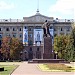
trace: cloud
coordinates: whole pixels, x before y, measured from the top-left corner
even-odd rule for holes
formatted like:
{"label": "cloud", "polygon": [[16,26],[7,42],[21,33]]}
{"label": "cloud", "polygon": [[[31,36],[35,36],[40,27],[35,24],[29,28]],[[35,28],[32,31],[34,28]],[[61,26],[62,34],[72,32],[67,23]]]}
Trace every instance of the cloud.
{"label": "cloud", "polygon": [[49,12],[53,14],[59,13],[65,15],[74,15],[74,9],[75,9],[74,5],[75,1],[73,0],[57,0],[57,2],[49,8]]}
{"label": "cloud", "polygon": [[10,3],[10,4],[3,1],[0,1],[0,10],[12,9],[14,8],[14,4],[12,3]]}

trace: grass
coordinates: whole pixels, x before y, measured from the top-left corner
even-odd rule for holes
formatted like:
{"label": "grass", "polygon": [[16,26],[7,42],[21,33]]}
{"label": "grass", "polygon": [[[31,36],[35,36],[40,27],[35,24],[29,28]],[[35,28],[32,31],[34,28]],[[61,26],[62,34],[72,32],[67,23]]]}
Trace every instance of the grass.
{"label": "grass", "polygon": [[0,71],[0,75],[10,75],[18,66],[19,65],[23,62],[0,62],[0,67],[4,67],[4,71]]}
{"label": "grass", "polygon": [[63,64],[39,64],[38,68],[39,67],[42,71],[50,71],[57,72],[55,71],[62,72],[74,72],[75,70],[75,68],[74,70],[71,66],[67,66]]}
{"label": "grass", "polygon": [[0,67],[4,67],[4,71],[0,71],[0,75],[9,75],[19,66],[13,65],[0,65]]}
{"label": "grass", "polygon": [[23,62],[0,62],[0,65],[19,65]]}

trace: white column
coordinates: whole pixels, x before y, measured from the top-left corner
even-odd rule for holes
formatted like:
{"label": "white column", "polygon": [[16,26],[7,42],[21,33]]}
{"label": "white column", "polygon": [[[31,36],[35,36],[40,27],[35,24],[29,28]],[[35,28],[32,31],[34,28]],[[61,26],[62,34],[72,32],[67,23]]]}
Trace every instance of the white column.
{"label": "white column", "polygon": [[66,35],[66,27],[64,27],[64,35]]}
{"label": "white column", "polygon": [[59,37],[60,33],[60,27],[58,27],[58,33],[57,33]]}

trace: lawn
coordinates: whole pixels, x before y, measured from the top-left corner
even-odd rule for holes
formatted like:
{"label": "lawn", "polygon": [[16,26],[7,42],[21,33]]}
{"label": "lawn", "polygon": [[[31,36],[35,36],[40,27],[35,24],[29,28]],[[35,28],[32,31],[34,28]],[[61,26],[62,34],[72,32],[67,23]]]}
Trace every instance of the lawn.
{"label": "lawn", "polygon": [[75,69],[73,67],[64,65],[65,64],[55,64],[51,63],[53,64],[39,64],[38,67],[40,70],[44,71],[57,72],[57,71],[60,72],[75,72]]}
{"label": "lawn", "polygon": [[19,66],[13,65],[0,65],[0,67],[4,67],[4,71],[0,71],[0,75],[9,75]]}

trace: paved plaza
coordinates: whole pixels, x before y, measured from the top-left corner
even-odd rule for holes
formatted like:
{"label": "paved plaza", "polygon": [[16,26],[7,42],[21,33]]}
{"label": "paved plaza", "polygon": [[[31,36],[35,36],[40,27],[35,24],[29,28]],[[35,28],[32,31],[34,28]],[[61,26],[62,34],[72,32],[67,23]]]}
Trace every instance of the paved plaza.
{"label": "paved plaza", "polygon": [[[39,70],[37,66],[39,64],[34,64],[36,63],[32,64],[27,62],[24,62],[21,64],[20,65],[11,75],[75,75],[75,73],[73,72],[43,72]],[[73,64],[72,65],[73,67]]]}

